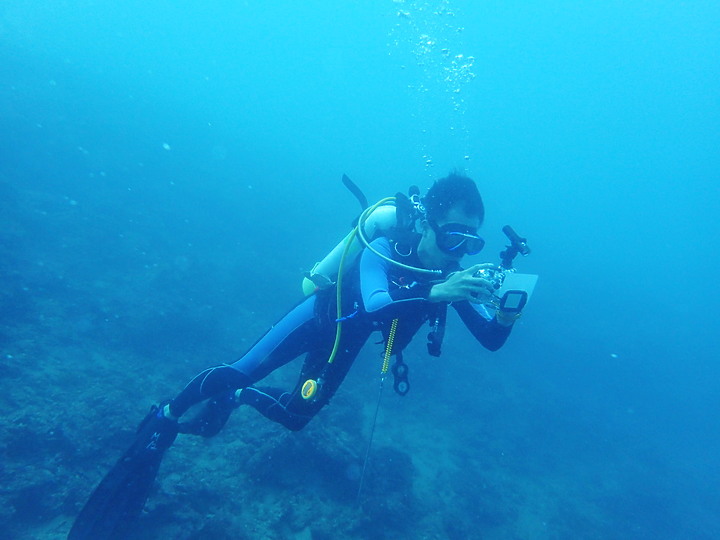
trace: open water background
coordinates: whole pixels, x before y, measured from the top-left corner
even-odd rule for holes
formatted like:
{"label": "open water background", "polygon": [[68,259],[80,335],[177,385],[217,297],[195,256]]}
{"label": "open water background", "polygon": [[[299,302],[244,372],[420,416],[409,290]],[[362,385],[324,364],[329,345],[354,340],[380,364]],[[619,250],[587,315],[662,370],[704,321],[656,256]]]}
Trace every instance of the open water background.
{"label": "open water background", "polygon": [[[197,371],[216,362],[230,361],[298,300],[301,275],[347,232],[358,206],[338,181],[345,172],[374,200],[416,184],[423,188],[455,168],[476,179],[486,203],[486,251],[473,262],[494,261],[505,243],[499,228],[508,223],[528,239],[534,253],[516,264],[521,271],[541,274],[537,290],[506,347],[494,355],[479,349],[459,321],[451,318],[442,359],[427,359],[420,333],[411,368],[414,390],[403,400],[386,395],[375,440],[409,454],[421,478],[445,476],[445,494],[432,487],[441,526],[427,529],[426,537],[548,538],[717,538],[720,534],[718,291],[716,283],[720,148],[720,4],[708,1],[508,2],[489,1],[205,2],[67,0],[63,2],[4,0],[0,6],[0,310],[2,357],[3,475],[23,466],[27,476],[3,489],[3,514],[10,537],[59,535],[88,491],[47,495],[44,510],[29,517],[40,468],[74,474],[84,467],[63,462],[84,437],[115,410],[128,429],[149,401],[173,394]],[[366,425],[375,405],[377,360],[370,351],[343,388],[354,406],[365,407]],[[68,440],[34,460],[24,450],[64,424]],[[482,514],[489,489],[503,506]],[[274,529],[279,538],[307,533],[300,519],[293,532]],[[465,507],[440,500],[475,501]]]}

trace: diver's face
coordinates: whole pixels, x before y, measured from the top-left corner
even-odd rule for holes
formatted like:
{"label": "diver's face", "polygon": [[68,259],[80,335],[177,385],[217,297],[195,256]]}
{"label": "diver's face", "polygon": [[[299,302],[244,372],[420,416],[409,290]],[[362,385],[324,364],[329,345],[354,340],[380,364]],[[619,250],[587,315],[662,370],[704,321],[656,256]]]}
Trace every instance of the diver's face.
{"label": "diver's face", "polygon": [[438,230],[449,224],[460,225],[459,229],[466,229],[472,232],[476,231],[480,224],[479,219],[475,216],[468,215],[459,208],[455,207],[450,210],[445,218],[432,224],[427,221],[422,221],[422,236],[418,246],[418,256],[424,267],[431,269],[446,270],[454,264],[461,260],[466,252],[462,245],[455,251],[442,250],[438,245],[437,238]]}

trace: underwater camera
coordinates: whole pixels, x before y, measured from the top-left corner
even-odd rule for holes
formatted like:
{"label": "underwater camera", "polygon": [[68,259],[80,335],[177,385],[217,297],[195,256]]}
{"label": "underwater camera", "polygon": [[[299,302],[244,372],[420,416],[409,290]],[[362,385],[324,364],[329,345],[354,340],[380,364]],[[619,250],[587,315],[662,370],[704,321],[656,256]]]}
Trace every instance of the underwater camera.
{"label": "underwater camera", "polygon": [[500,254],[501,264],[494,268],[481,268],[474,275],[490,282],[495,293],[488,300],[487,304],[491,307],[509,312],[520,312],[526,304],[534,288],[538,275],[518,274],[513,267],[513,261],[517,255],[527,256],[531,252],[526,239],[519,236],[510,226],[506,225],[501,229],[510,242]]}

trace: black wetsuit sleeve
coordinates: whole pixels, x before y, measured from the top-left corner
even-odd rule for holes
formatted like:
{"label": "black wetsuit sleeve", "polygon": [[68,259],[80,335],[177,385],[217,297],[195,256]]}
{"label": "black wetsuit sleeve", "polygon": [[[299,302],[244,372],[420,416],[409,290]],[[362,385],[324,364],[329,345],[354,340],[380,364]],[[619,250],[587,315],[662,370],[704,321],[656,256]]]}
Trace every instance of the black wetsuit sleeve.
{"label": "black wetsuit sleeve", "polygon": [[[423,283],[416,281],[411,281],[400,286],[391,288],[389,276],[390,263],[366,248],[362,254],[360,264],[360,274],[361,290],[364,307],[367,312],[374,312],[395,303],[410,301],[426,301],[430,292],[431,287],[430,283]],[[390,242],[382,236],[371,243],[376,250],[387,257],[391,257],[391,249]]]}
{"label": "black wetsuit sleeve", "polygon": [[469,301],[459,301],[451,304],[457,312],[466,326],[477,340],[486,348],[491,351],[496,351],[504,344],[511,331],[512,326],[503,326],[499,324],[494,316],[486,312],[486,315],[481,314]]}

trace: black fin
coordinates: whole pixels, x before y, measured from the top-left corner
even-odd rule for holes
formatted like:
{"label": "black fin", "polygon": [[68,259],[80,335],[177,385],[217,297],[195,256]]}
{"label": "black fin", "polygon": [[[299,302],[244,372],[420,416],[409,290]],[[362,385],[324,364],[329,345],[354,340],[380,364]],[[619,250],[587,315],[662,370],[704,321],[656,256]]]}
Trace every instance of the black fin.
{"label": "black fin", "polygon": [[94,491],[76,519],[68,536],[68,540],[112,539],[117,540],[128,538],[145,505],[165,451],[172,443],[177,435],[177,423],[158,415],[158,408],[154,407],[140,425],[135,441],[106,475]]}

